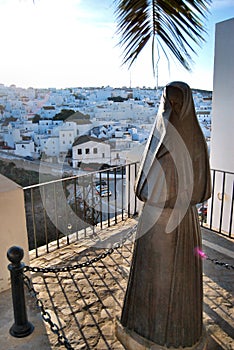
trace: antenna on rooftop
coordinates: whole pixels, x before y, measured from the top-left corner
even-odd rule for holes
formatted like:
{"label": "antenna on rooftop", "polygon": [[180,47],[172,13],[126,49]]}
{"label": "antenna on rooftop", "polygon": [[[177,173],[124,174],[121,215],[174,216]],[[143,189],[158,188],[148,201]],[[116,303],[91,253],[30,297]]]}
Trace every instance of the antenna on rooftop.
{"label": "antenna on rooftop", "polygon": [[158,89],[158,63],[156,66],[156,89]]}
{"label": "antenna on rooftop", "polygon": [[158,89],[158,67],[160,59],[160,54],[159,49],[157,44],[157,53],[158,57],[155,67],[155,71],[156,85],[156,89]]}

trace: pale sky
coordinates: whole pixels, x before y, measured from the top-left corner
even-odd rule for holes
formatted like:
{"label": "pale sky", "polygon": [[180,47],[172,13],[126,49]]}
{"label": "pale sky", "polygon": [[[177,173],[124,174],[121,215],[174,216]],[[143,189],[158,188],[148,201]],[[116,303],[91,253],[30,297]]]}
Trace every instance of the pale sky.
{"label": "pale sky", "polygon": [[[84,86],[110,86],[115,87],[130,86],[130,76],[132,87],[154,87],[156,83],[153,76],[151,58],[151,48],[147,46],[130,70],[126,66],[122,67],[121,48],[117,45],[116,26],[114,19],[114,0],[0,0],[0,11],[1,15],[0,26],[0,82],[7,86],[14,84],[19,87],[47,88],[52,87],[60,88]],[[159,85],[164,85],[174,80],[181,80],[187,82],[191,87],[212,90],[213,82],[213,72],[215,23],[223,21],[234,17],[234,0],[213,0],[206,26],[208,33],[205,37],[206,41],[201,48],[196,48],[198,55],[193,57],[194,63],[192,73],[186,72],[179,63],[174,63],[171,59],[169,71],[167,61],[160,54],[158,81]]]}

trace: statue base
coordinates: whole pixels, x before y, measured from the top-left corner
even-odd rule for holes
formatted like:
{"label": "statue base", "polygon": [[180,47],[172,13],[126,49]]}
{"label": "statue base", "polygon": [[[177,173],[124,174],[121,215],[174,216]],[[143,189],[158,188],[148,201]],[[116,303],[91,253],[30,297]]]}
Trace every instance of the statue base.
{"label": "statue base", "polygon": [[116,336],[118,340],[119,340],[126,350],[181,350],[207,350],[207,337],[205,331],[204,331],[200,340],[194,346],[190,347],[181,347],[177,348],[169,347],[170,348],[160,345],[159,345],[151,341],[150,341],[134,332],[134,331],[128,329],[122,326],[122,325],[117,319],[116,324]]}

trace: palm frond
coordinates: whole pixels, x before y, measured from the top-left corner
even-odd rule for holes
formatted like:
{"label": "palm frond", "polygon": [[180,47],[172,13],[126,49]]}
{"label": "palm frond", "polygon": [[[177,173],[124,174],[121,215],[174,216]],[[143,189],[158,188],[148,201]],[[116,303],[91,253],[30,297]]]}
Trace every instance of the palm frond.
{"label": "palm frond", "polygon": [[[211,0],[115,0],[116,5],[117,33],[121,36],[120,43],[124,51],[123,64],[127,63],[131,66],[147,43],[152,39],[152,52],[154,49],[155,38],[165,53],[169,50],[186,69],[190,71],[190,64],[192,61],[190,54],[196,52],[192,44],[200,45],[204,40],[205,29],[204,24]],[[154,53],[152,56],[154,62]]]}

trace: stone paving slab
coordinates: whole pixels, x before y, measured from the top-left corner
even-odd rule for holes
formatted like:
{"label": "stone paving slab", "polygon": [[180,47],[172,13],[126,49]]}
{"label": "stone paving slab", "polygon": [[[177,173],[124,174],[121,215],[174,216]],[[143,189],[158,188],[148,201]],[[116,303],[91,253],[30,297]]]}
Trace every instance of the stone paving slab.
{"label": "stone paving slab", "polygon": [[[42,275],[36,272],[33,278],[33,282],[36,289],[39,293],[39,298],[43,300],[46,308],[53,311],[53,318],[69,340],[74,349],[84,350],[89,349],[107,349],[120,350],[124,349],[115,336],[115,321],[120,315],[128,277],[131,260],[133,243],[129,241],[121,248],[117,249],[110,255],[89,266],[69,272],[49,273]],[[115,242],[119,242],[126,233],[128,233],[136,223],[135,219],[131,219],[117,227],[111,227],[101,233],[101,242],[94,241],[90,247],[90,242],[78,242],[71,245],[60,250],[59,259],[56,255],[56,266],[60,266],[73,265],[85,261],[94,257],[106,250]],[[55,264],[55,260],[50,260],[48,265],[48,257],[43,256],[32,261],[31,266],[47,267]],[[48,335],[52,344],[50,349],[58,349],[58,343],[57,338],[47,326]],[[66,258],[68,251],[73,253],[67,260]],[[83,246],[83,251],[79,248]],[[77,248],[79,252],[77,255]]]}
{"label": "stone paving slab", "polygon": [[[219,350],[223,349],[228,350],[234,350],[234,321],[233,302],[234,280],[234,270],[225,268],[208,260],[204,260],[204,274],[203,278],[204,300],[204,321],[207,330],[210,336],[210,340],[211,344],[210,349]],[[224,262],[234,266],[233,251],[234,241],[228,238],[219,235],[211,231],[202,229],[203,245],[203,251],[212,259],[216,259],[220,262]]]}
{"label": "stone paving slab", "polygon": [[[88,266],[68,272],[48,273],[36,273],[32,274],[34,286],[45,307],[49,312],[53,320],[59,327],[61,331],[69,340],[75,350],[124,350],[123,346],[119,343],[115,336],[115,329],[116,319],[120,317],[131,262],[133,243],[128,240],[121,248],[117,249],[110,255]],[[208,333],[209,341],[208,350],[234,350],[233,316],[232,299],[234,270],[229,270],[215,264],[208,260],[204,260],[204,324]],[[137,222],[133,219],[129,219],[123,224],[119,224],[103,231],[100,236],[101,242],[93,241],[93,243],[82,241],[74,243],[59,250],[40,257],[31,261],[31,266],[40,266],[40,267],[73,265],[96,256],[112,245],[114,241],[119,241]],[[203,230],[204,245],[203,249],[210,258],[233,264],[232,256],[227,254],[232,251],[233,242],[207,230]],[[64,346],[59,345],[57,337],[45,323],[47,334],[50,344],[48,348],[54,350],[65,349]],[[37,346],[44,350],[38,343],[26,349],[33,349]],[[1,346],[1,337],[0,340],[0,349],[9,349]],[[217,252],[216,247],[224,248]]]}

